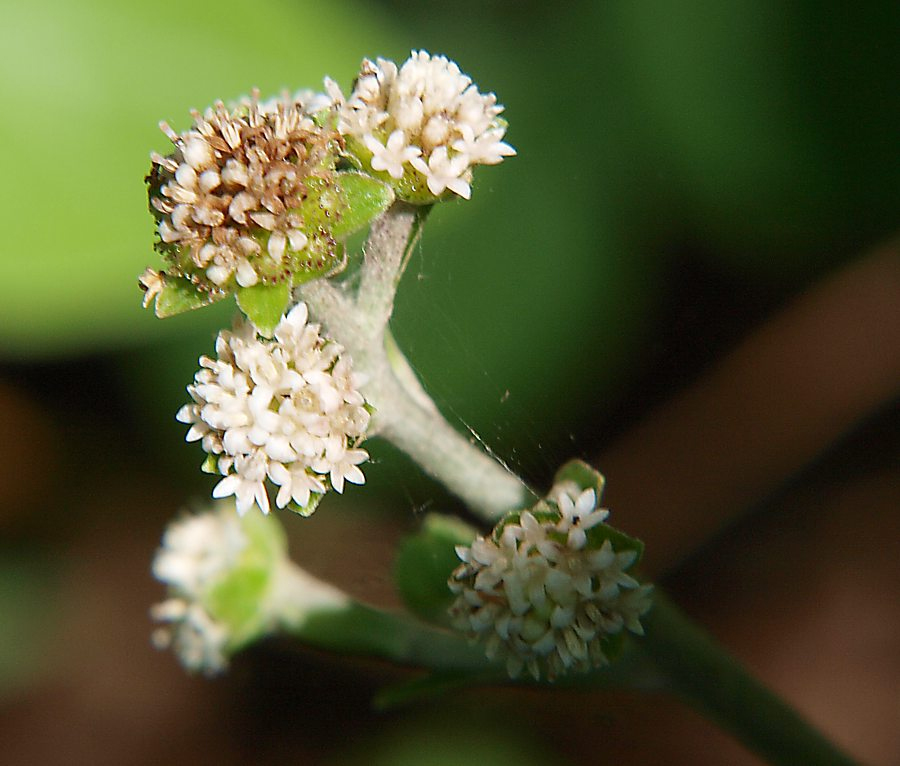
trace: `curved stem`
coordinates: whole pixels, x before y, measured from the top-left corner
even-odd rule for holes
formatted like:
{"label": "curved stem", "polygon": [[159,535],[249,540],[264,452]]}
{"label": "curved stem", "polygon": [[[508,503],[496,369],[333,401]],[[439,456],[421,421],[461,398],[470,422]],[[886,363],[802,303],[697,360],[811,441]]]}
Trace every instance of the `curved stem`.
{"label": "curved stem", "polygon": [[857,763],[829,742],[793,709],[759,682],[741,665],[656,589],[653,608],[643,619],[646,635],[635,644],[670,680],[673,692],[732,734],[747,747],[777,766],[853,766]]}
{"label": "curved stem", "polygon": [[400,276],[420,233],[422,223],[427,212],[404,203],[395,203],[373,226],[365,250],[365,258],[355,299],[323,279],[298,287],[298,294],[309,306],[312,314],[351,353],[355,369],[368,379],[363,387],[366,399],[375,409],[370,435],[382,435],[409,455],[429,474],[441,482],[487,522],[493,524],[507,511],[527,505],[534,497],[521,480],[451,427],[416,379],[412,370],[389,334],[387,326]]}
{"label": "curved stem", "polygon": [[394,299],[398,285],[410,256],[421,235],[422,227],[431,208],[414,206],[397,201],[385,214],[374,223],[365,246],[365,256],[361,271],[359,288],[356,301],[359,312],[368,318],[373,336],[383,335],[393,312]]}
{"label": "curved stem", "polygon": [[528,505],[534,498],[519,477],[510,472],[452,428],[435,406],[424,406],[412,398],[394,374],[389,367],[388,372],[366,390],[377,410],[381,430],[380,434],[412,457],[425,471],[439,480],[485,520],[492,524],[510,510]]}

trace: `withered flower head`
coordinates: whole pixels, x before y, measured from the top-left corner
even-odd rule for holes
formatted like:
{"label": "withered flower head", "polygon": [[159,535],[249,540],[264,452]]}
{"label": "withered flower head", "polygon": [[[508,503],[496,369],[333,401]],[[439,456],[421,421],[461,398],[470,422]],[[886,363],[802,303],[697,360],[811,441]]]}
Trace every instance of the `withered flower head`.
{"label": "withered flower head", "polygon": [[295,272],[323,272],[336,265],[339,255],[335,241],[303,208],[327,187],[332,177],[341,140],[336,130],[317,124],[301,99],[288,97],[261,103],[256,92],[231,109],[220,101],[203,113],[192,111],[192,127],[179,135],[163,121],[161,128],[176,147],[170,155],[151,154],[153,166],[148,177],[150,208],[158,220],[158,249],[168,261],[166,276],[187,278],[199,290],[215,294],[241,287],[291,281]]}

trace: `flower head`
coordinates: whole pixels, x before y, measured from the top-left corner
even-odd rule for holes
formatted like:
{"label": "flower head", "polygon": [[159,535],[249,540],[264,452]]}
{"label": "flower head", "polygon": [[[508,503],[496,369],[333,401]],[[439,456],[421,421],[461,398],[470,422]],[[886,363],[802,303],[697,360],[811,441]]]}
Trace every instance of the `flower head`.
{"label": "flower head", "polygon": [[450,611],[457,627],[485,643],[487,656],[505,659],[508,672],[515,678],[525,669],[537,680],[543,675],[551,679],[573,670],[584,671],[608,663],[607,648],[609,641],[625,629],[641,634],[640,616],[649,609],[651,587],[640,583],[627,573],[639,556],[635,549],[621,545],[621,535],[602,524],[609,511],[596,508],[596,490],[592,488],[572,492],[555,489],[547,500],[531,510],[513,513],[500,522],[489,537],[478,537],[469,547],[459,546],[456,551],[463,563],[454,571],[448,586],[458,596]]}
{"label": "flower head", "polygon": [[301,206],[314,191],[330,182],[341,139],[333,129],[319,126],[310,113],[322,107],[322,98],[311,95],[260,102],[256,93],[232,109],[219,102],[202,114],[194,110],[192,128],[179,134],[163,122],[161,128],[174,145],[174,152],[166,156],[151,154],[153,166],[147,178],[151,210],[157,218],[158,248],[169,261],[168,276],[187,278],[197,289],[213,296],[240,287],[289,281],[299,272],[322,271],[338,262],[334,241],[307,221]]}
{"label": "flower head", "polygon": [[244,643],[272,627],[275,617],[267,613],[276,573],[286,557],[285,541],[278,525],[273,521],[257,516],[239,517],[230,503],[220,503],[216,508],[201,514],[187,516],[171,524],[167,529],[153,563],[153,574],[168,587],[168,598],[151,609],[151,616],[161,624],[153,633],[153,642],[159,648],[173,648],[186,668],[211,675],[221,672],[227,665],[229,656]]}
{"label": "flower head", "polygon": [[223,476],[212,492],[218,498],[234,495],[241,515],[256,504],[265,514],[269,509],[266,479],[279,487],[275,501],[278,507],[289,505],[308,514],[329,487],[342,493],[345,481],[360,484],[366,481],[358,465],[369,457],[358,445],[365,436],[370,414],[358,389],[359,381],[340,345],[321,336],[318,325],[308,323],[307,305],[299,303],[278,323],[272,341],[259,338],[252,323],[241,319],[232,331],[220,331],[216,344],[217,358],[202,357],[193,383],[187,389],[193,400],[176,414],[179,421],[190,425],[186,441],[200,441],[208,456],[206,468]]}
{"label": "flower head", "polygon": [[503,140],[507,125],[499,116],[503,109],[492,93],[482,94],[457,64],[442,56],[432,56],[424,51],[413,51],[409,59],[398,68],[394,62],[382,59],[364,60],[352,92],[346,102],[335,84],[327,80],[326,87],[340,107],[339,131],[347,137],[348,145],[377,176],[394,184],[400,196],[412,202],[429,203],[449,192],[468,199],[471,193],[472,167],[481,164],[497,164],[505,157],[515,155],[515,150]]}

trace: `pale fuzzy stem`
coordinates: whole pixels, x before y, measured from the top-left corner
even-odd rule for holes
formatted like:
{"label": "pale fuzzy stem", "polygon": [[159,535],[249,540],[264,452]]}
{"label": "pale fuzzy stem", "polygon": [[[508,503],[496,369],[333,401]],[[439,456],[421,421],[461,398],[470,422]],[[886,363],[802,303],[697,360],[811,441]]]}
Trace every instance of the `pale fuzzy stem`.
{"label": "pale fuzzy stem", "polygon": [[434,406],[423,407],[413,398],[390,371],[367,390],[367,396],[371,392],[378,416],[382,435],[416,460],[425,471],[439,480],[451,491],[465,501],[471,509],[492,524],[510,510],[527,506],[533,501],[532,495],[519,478],[452,428]]}
{"label": "pale fuzzy stem", "polygon": [[311,612],[345,609],[351,602],[350,597],[338,588],[315,577],[289,560],[284,558],[274,575],[272,590],[268,598],[268,610],[280,624],[295,631],[299,630]]}
{"label": "pale fuzzy stem", "polygon": [[375,337],[382,336],[392,315],[395,295],[409,252],[413,248],[418,237],[425,214],[418,212],[418,208],[403,202],[397,202],[373,224],[365,246],[365,258],[362,266],[357,301],[359,312],[368,319]]}
{"label": "pale fuzzy stem", "polygon": [[426,411],[439,412],[432,399],[428,395],[408,361],[401,351],[389,329],[385,332],[385,349],[389,363],[398,381],[415,403]]}
{"label": "pale fuzzy stem", "polygon": [[429,474],[441,482],[487,522],[494,523],[507,511],[526,506],[534,497],[521,480],[451,427],[418,382],[393,340],[387,337],[387,323],[393,308],[394,295],[409,253],[417,237],[422,214],[404,203],[397,203],[375,222],[367,244],[356,301],[351,300],[342,290],[323,280],[317,280],[297,288],[299,297],[307,303],[315,320],[322,322],[328,332],[347,349],[353,360],[355,369],[368,379],[362,388],[375,413],[370,433],[384,436],[405,452]]}

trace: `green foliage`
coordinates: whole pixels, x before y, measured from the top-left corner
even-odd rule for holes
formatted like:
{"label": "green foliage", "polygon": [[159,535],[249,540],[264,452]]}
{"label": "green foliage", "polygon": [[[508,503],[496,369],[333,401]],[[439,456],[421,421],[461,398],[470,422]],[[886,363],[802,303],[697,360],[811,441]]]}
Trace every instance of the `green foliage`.
{"label": "green foliage", "polygon": [[302,206],[299,211],[310,227],[320,227],[329,231],[333,237],[342,240],[369,224],[375,218],[387,209],[394,200],[394,193],[391,187],[372,177],[361,173],[347,171],[337,174],[333,184],[326,185],[321,183],[320,179],[310,179],[307,185],[314,189],[321,185],[321,195],[316,205]]}
{"label": "green foliage", "polygon": [[421,530],[416,534],[407,538],[400,544],[394,566],[394,580],[407,608],[416,615],[430,622],[447,623],[447,610],[454,599],[446,584],[454,568],[460,563],[455,551],[456,545],[469,545],[477,534],[475,530],[457,518],[430,513],[424,520]]}

